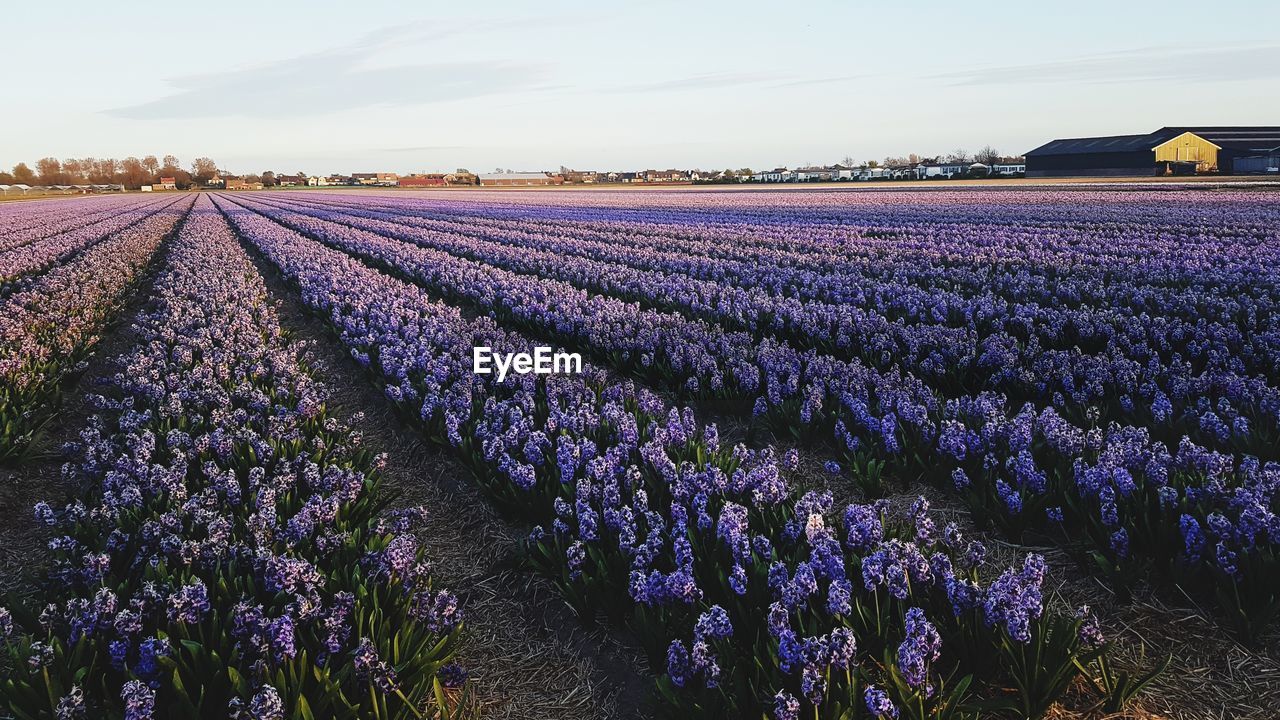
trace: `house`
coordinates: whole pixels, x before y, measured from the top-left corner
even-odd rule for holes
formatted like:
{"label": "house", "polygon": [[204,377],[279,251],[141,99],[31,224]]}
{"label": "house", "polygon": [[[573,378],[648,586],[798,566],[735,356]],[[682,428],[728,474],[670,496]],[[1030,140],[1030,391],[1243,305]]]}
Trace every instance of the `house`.
{"label": "house", "polygon": [[565,181],[562,176],[541,172],[512,172],[508,173],[479,174],[479,182],[481,186],[537,186],[560,185]]}
{"label": "house", "polygon": [[821,166],[811,166],[807,167],[797,168],[794,172],[795,180],[801,182],[830,181],[835,178],[836,172],[833,168]]}
{"label": "house", "polygon": [[259,182],[249,182],[239,178],[225,178],[225,189],[229,191],[238,190],[259,190],[263,189],[263,183]]}
{"label": "house", "polygon": [[600,181],[600,173],[593,171],[581,171],[569,170],[563,173],[564,181],[567,184],[594,184]]}
{"label": "house", "polygon": [[176,190],[176,177],[161,177],[158,183],[153,184],[153,188],[160,190]]}
{"label": "house", "polygon": [[649,169],[638,174],[642,182],[657,183],[686,182],[690,181],[690,176],[687,172],[674,169],[660,170]]}
{"label": "house", "polygon": [[916,172],[916,165],[912,164],[898,164],[887,166],[888,176],[890,180],[910,180],[919,179]]}
{"label": "house", "polygon": [[859,169],[842,165],[843,164],[837,164],[830,167],[833,176],[832,180],[845,181],[854,179],[858,173]]}
{"label": "house", "polygon": [[1055,139],[1026,153],[1026,173],[1028,177],[1109,176],[1206,173],[1237,173],[1266,172],[1266,167],[1280,167],[1280,126],[1167,126],[1147,134]]}
{"label": "house", "polygon": [[1016,176],[1025,175],[1026,171],[1026,167],[1025,160],[1021,162],[999,162],[993,163],[990,167],[991,174],[997,176]]}
{"label": "house", "polygon": [[758,182],[763,182],[767,183],[774,182],[789,182],[795,179],[795,174],[785,166],[771,170],[762,172],[755,175],[753,179]]}
{"label": "house", "polygon": [[445,186],[447,183],[447,177],[443,174],[413,174],[408,176],[399,178],[397,184],[400,187],[432,187]]}
{"label": "house", "polygon": [[276,182],[278,186],[303,186],[308,184],[309,179],[307,176],[299,174],[300,175],[276,175]]}
{"label": "house", "polygon": [[354,184],[370,186],[395,186],[399,178],[398,174],[386,172],[377,172],[373,173],[353,173],[351,177],[355,181]]}
{"label": "house", "polygon": [[964,176],[972,163],[966,162],[948,161],[944,162],[925,163],[920,166],[923,170],[917,172],[918,177],[925,179],[950,179],[957,176]]}

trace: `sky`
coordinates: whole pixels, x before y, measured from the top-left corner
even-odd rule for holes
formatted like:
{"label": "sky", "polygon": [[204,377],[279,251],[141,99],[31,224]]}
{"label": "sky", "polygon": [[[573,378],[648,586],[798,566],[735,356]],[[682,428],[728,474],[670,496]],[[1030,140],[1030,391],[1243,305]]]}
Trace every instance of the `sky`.
{"label": "sky", "polygon": [[939,154],[988,146],[1016,155],[1056,137],[1144,133],[1165,125],[1280,123],[1280,2],[932,2],[650,0],[644,3],[572,0],[457,2],[112,2],[8,2],[3,12],[5,59],[0,74],[0,168],[45,157],[117,157],[174,154],[185,164],[206,155],[231,172],[331,172],[491,170],[771,167]]}

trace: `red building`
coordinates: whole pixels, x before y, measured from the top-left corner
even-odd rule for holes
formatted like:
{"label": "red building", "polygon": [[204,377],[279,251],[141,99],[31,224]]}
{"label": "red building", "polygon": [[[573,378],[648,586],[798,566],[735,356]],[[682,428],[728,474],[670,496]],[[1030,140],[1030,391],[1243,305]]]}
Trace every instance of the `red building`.
{"label": "red building", "polygon": [[446,185],[446,178],[444,174],[423,174],[421,175],[412,175],[399,178],[398,183],[398,187],[434,187]]}

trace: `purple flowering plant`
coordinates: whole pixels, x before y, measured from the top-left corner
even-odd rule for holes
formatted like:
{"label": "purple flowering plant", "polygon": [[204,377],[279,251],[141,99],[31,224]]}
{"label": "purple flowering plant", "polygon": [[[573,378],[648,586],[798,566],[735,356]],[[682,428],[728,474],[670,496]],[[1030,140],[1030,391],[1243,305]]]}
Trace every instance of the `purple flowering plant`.
{"label": "purple flowering plant", "polygon": [[464,626],[456,596],[432,586],[427,557],[399,519],[383,517],[376,457],[325,409],[326,390],[310,373],[304,348],[285,339],[261,278],[213,202],[200,196],[168,242],[151,301],[137,320],[138,344],[120,359],[121,370],[95,402],[100,412],[81,433],[77,458],[64,471],[88,489],[62,506],[38,505],[37,518],[57,535],[50,543],[51,564],[41,598],[0,612],[8,671],[0,687],[0,703],[21,718],[69,717],[78,712],[124,717],[271,717],[418,717],[455,712],[457,704],[441,705],[438,672],[452,661]]}

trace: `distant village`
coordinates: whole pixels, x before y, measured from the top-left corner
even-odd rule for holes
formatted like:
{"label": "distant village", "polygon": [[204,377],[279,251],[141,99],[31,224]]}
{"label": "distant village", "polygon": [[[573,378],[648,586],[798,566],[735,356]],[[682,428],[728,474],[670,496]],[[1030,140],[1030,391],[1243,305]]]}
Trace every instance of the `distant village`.
{"label": "distant village", "polygon": [[919,181],[982,178],[1031,178],[1166,175],[1280,175],[1280,126],[1168,126],[1145,134],[1054,139],[1020,156],[1003,156],[988,145],[972,155],[960,149],[941,157],[924,158],[917,155],[858,163],[847,157],[841,163],[755,170],[650,169],[630,171],[580,170],[562,167],[554,171],[525,172],[503,169],[477,174],[461,167],[451,173],[362,172],[315,175],[268,172],[241,175],[221,170],[211,158],[198,157],[187,171],[174,156],[115,159],[40,159],[34,169],[20,162],[9,172],[0,171],[0,196],[89,193],[134,190],[145,192],[199,189],[252,190],[274,187],[386,187],[419,188],[459,186],[506,187],[581,185],[641,185]]}
{"label": "distant village", "polygon": [[887,180],[916,180],[1003,177],[1024,177],[1027,170],[1023,158],[986,158],[986,162],[957,153],[944,159],[870,161],[860,164],[807,165],[794,168],[781,167],[758,171],[749,168],[718,170],[650,169],[634,171],[577,170],[563,167],[556,171],[525,171],[503,170],[477,174],[464,169],[449,173],[419,173],[403,175],[390,172],[377,172],[308,176],[303,174],[238,177],[218,175],[205,186],[229,190],[256,189],[272,186],[348,187],[355,186],[422,188],[428,187],[469,186],[495,187],[624,184],[689,184],[851,182]]}
{"label": "distant village", "polygon": [[9,172],[0,171],[0,196],[95,193],[131,190],[145,192],[203,189],[235,191],[282,187],[512,187],[615,184],[642,185],[838,182],[861,182],[887,180],[941,180],[962,178],[1025,177],[1026,167],[1022,157],[1004,157],[988,146],[971,156],[961,149],[942,157],[924,158],[916,155],[857,163],[850,158],[832,165],[805,165],[757,170],[749,168],[714,170],[693,169],[581,170],[563,167],[553,171],[519,171],[499,168],[490,173],[475,173],[461,167],[450,173],[425,173],[365,172],[321,174],[264,172],[257,174],[238,174],[220,168],[211,158],[197,157],[188,170],[173,156],[116,159],[104,158],[41,158],[32,168],[20,162]]}

